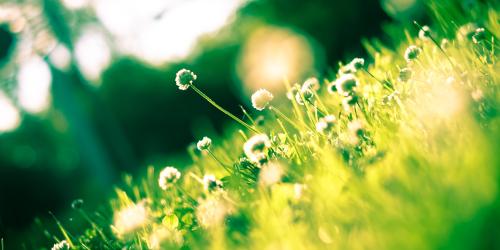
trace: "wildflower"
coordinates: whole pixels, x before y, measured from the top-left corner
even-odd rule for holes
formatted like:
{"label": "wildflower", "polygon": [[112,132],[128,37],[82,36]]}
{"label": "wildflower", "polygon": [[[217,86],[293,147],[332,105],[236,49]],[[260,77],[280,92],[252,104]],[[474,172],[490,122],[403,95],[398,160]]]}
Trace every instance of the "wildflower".
{"label": "wildflower", "polygon": [[411,79],[412,75],[413,75],[413,71],[409,68],[404,68],[400,70],[398,79],[402,82],[406,82]]}
{"label": "wildflower", "polygon": [[327,116],[320,118],[318,122],[316,124],[316,130],[321,133],[326,133],[332,130],[336,122],[336,120],[335,116],[331,115],[327,115]]}
{"label": "wildflower", "polygon": [[233,212],[233,208],[231,204],[226,200],[225,200],[221,194],[217,194],[215,195],[211,195],[204,199],[200,200],[198,205],[196,209],[196,217],[200,225],[205,228],[212,228],[222,224],[227,215],[231,214]]}
{"label": "wildflower", "polygon": [[259,134],[252,137],[246,142],[245,142],[243,147],[245,155],[247,156],[249,160],[255,163],[259,163],[266,158],[268,148],[271,147],[271,143],[267,135],[265,134]]}
{"label": "wildflower", "polygon": [[202,151],[207,150],[210,148],[212,142],[210,138],[205,136],[205,137],[202,138],[202,140],[200,140],[197,142],[197,146],[198,150]]}
{"label": "wildflower", "polygon": [[183,241],[182,234],[179,230],[165,227],[166,226],[160,226],[152,232],[148,239],[148,243],[149,249],[170,249],[182,245]]}
{"label": "wildflower", "polygon": [[420,54],[422,50],[418,47],[414,45],[410,45],[406,50],[404,56],[407,62],[409,62],[416,59]]}
{"label": "wildflower", "polygon": [[300,105],[304,105],[303,99],[308,102],[312,102],[313,97],[314,99],[314,94],[312,90],[310,89],[302,89],[298,92],[297,92],[295,97],[298,104]]}
{"label": "wildflower", "polygon": [[336,83],[337,82],[333,81],[329,83],[327,87],[328,92],[331,94],[335,93],[336,91],[337,93]]}
{"label": "wildflower", "polygon": [[311,77],[307,79],[306,80],[303,84],[301,89],[304,90],[308,89],[312,91],[318,91],[320,89],[320,85],[319,80],[315,77]]}
{"label": "wildflower", "polygon": [[259,183],[264,186],[270,186],[281,181],[284,172],[283,168],[280,163],[274,162],[270,162],[266,164],[265,164],[260,171],[259,176]]}
{"label": "wildflower", "polygon": [[445,38],[441,40],[440,47],[443,49],[447,49],[449,46],[449,40]]}
{"label": "wildflower", "polygon": [[485,33],[485,29],[483,28],[477,28],[475,31],[473,36],[472,37],[473,42],[476,44],[477,44],[482,41],[486,38]]}
{"label": "wildflower", "polygon": [[148,213],[143,201],[136,204],[132,204],[120,210],[114,214],[114,219],[113,230],[118,237],[125,237],[146,225],[148,221]]}
{"label": "wildflower", "polygon": [[484,95],[481,89],[477,89],[475,90],[471,93],[471,97],[477,102],[481,101],[484,97]]}
{"label": "wildflower", "polygon": [[347,74],[340,76],[336,81],[336,88],[337,92],[343,96],[347,96],[351,94],[351,93],[354,89],[356,87],[360,84],[359,83],[356,77],[352,74]]}
{"label": "wildflower", "polygon": [[168,166],[163,169],[160,173],[159,178],[159,185],[161,189],[166,190],[180,179],[181,175],[181,173],[174,167]]}
{"label": "wildflower", "polygon": [[342,104],[346,112],[349,112],[351,107],[352,106],[356,104],[358,100],[358,96],[354,93],[350,94],[352,95],[347,96],[342,100]]}
{"label": "wildflower", "polygon": [[264,110],[268,105],[269,103],[274,97],[272,94],[272,93],[265,89],[259,89],[251,96],[252,106],[256,109],[260,111]]}
{"label": "wildflower", "polygon": [[217,180],[215,176],[210,174],[211,175],[205,175],[203,179],[203,184],[205,191],[210,192],[212,192],[218,189],[221,189],[223,185],[223,184],[221,181]]}
{"label": "wildflower", "polygon": [[348,123],[348,129],[352,135],[359,136],[361,136],[363,133],[363,127],[362,123],[358,120],[355,120]]}
{"label": "wildflower", "polygon": [[466,24],[461,26],[457,31],[456,36],[457,40],[462,41],[471,40],[476,31],[479,27],[474,23],[468,23]]}
{"label": "wildflower", "polygon": [[363,68],[365,62],[363,58],[354,58],[349,64],[349,66],[353,72],[355,72]]}
{"label": "wildflower", "polygon": [[289,100],[292,100],[296,98],[296,96],[297,92],[301,89],[300,85],[296,84],[295,85],[291,87],[290,91],[288,91],[286,95]]}
{"label": "wildflower", "polygon": [[175,80],[176,84],[180,90],[186,90],[190,87],[189,86],[193,84],[193,81],[197,79],[197,76],[191,71],[186,69],[182,69],[177,72]]}
{"label": "wildflower", "polygon": [[431,29],[426,25],[419,30],[418,36],[421,40],[426,41],[430,40],[431,36],[432,36],[431,31]]}
{"label": "wildflower", "polygon": [[53,245],[54,246],[50,249],[53,250],[68,250],[70,249],[70,245],[69,244],[66,240],[63,240],[59,242]]}
{"label": "wildflower", "polygon": [[71,205],[72,208],[75,209],[81,209],[83,205],[84,202],[83,199],[77,199],[73,201]]}

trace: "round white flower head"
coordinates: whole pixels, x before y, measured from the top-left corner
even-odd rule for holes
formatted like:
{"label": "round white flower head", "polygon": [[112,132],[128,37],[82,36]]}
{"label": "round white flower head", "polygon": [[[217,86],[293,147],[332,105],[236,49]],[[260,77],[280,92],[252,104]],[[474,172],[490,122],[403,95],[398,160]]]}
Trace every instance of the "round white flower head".
{"label": "round white flower head", "polygon": [[297,92],[300,91],[301,88],[300,85],[296,84],[295,85],[291,87],[290,91],[287,92],[286,95],[289,100],[293,100],[296,96]]}
{"label": "round white flower head", "polygon": [[411,79],[413,72],[410,68],[402,68],[399,73],[399,75],[398,79],[402,82],[406,82]]}
{"label": "round white flower head", "polygon": [[63,240],[59,242],[54,244],[52,248],[50,249],[53,250],[68,250],[70,249],[70,245],[69,244],[66,240]]}
{"label": "round white flower head", "polygon": [[348,123],[348,129],[350,132],[352,134],[356,136],[361,136],[363,132],[363,125],[359,120],[355,120]]}
{"label": "round white flower head", "polygon": [[352,74],[345,74],[343,75],[342,75],[337,79],[335,83],[336,85],[336,89],[339,94],[343,96],[347,96],[351,94],[351,93],[359,84],[359,83],[356,77]]}
{"label": "round white flower head", "polygon": [[274,162],[269,162],[262,167],[259,173],[259,184],[265,186],[270,186],[281,181],[281,179],[284,173],[284,170],[280,163]]}
{"label": "round white flower head", "polygon": [[182,69],[177,72],[175,80],[176,84],[180,90],[187,90],[192,83],[197,79],[197,75],[192,72],[192,71],[186,69]]}
{"label": "round white flower head", "polygon": [[457,40],[462,41],[464,41],[472,39],[473,36],[478,28],[479,28],[477,24],[473,23],[468,23],[466,24],[461,26],[457,31],[456,36]]}
{"label": "round white flower head", "polygon": [[298,93],[297,91],[295,98],[296,98],[296,102],[300,105],[304,105],[303,99],[304,100],[308,102],[310,102],[313,100],[314,96],[314,92],[310,89],[301,89]]}
{"label": "round white flower head", "polygon": [[174,167],[168,166],[163,169],[160,173],[159,178],[159,185],[161,189],[166,190],[180,179],[181,175],[181,173]]}
{"label": "round white flower head", "polygon": [[211,139],[210,138],[205,136],[200,140],[197,142],[197,146],[198,150],[202,151],[207,150],[209,149],[212,143]]}
{"label": "round white flower head", "polygon": [[477,28],[475,31],[473,36],[472,37],[473,42],[476,44],[486,39],[485,29],[483,28]]}
{"label": "round white flower head", "polygon": [[265,89],[259,89],[251,96],[252,106],[256,109],[260,111],[264,110],[268,105],[269,103],[274,97],[272,94],[272,93]]}
{"label": "round white flower head", "polygon": [[307,79],[306,79],[302,86],[302,90],[308,89],[314,91],[318,91],[320,89],[320,85],[319,80],[315,77],[311,77]]}
{"label": "round white flower head", "polygon": [[149,220],[148,213],[147,209],[143,201],[136,204],[131,204],[125,207],[118,211],[114,215],[114,222],[112,228],[114,232],[119,238],[123,238],[129,236],[137,230],[141,228],[147,224]]}
{"label": "round white flower head", "polygon": [[222,224],[224,221],[227,215],[233,213],[234,209],[232,205],[221,195],[211,195],[204,199],[200,200],[195,212],[197,220],[202,227],[207,228],[212,228]]}
{"label": "round white flower head", "polygon": [[334,115],[327,115],[327,116],[320,118],[318,122],[316,124],[316,130],[321,133],[327,133],[331,131],[335,125],[336,119]]}
{"label": "round white flower head", "polygon": [[414,45],[410,45],[406,50],[405,53],[404,58],[405,56],[405,60],[409,62],[416,59],[420,54],[422,50],[418,47]]}
{"label": "round white flower head", "polygon": [[271,143],[267,135],[265,134],[259,134],[252,137],[248,140],[248,141],[244,143],[243,149],[245,154],[249,160],[255,163],[259,163],[264,159],[266,158],[267,151],[270,146],[271,148]]}
{"label": "round white flower head", "polygon": [[426,41],[430,40],[430,39],[432,35],[431,30],[426,24],[425,26],[421,26],[423,27],[419,30],[418,36],[420,40]]}
{"label": "round white flower head", "polygon": [[354,58],[349,64],[349,66],[353,72],[357,72],[355,71],[360,70],[364,67],[364,64],[365,62],[363,58]]}
{"label": "round white flower head", "polygon": [[450,43],[448,39],[445,38],[441,40],[440,47],[444,50],[448,48]]}
{"label": "round white flower head", "polygon": [[206,175],[205,175],[203,179],[203,184],[205,191],[210,192],[212,192],[218,189],[221,189],[223,185],[223,184],[221,181],[217,180],[215,176],[210,174]]}

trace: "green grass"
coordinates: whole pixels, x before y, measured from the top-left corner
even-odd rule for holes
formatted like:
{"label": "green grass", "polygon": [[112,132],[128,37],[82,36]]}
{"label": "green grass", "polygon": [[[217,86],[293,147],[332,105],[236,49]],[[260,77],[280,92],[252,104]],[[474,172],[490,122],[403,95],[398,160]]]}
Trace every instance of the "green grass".
{"label": "green grass", "polygon": [[[342,104],[343,97],[336,92],[328,93],[328,85],[340,75],[320,79],[321,87],[310,102],[302,95],[297,98],[306,105],[299,105],[295,99],[277,98],[271,102],[272,107],[260,112],[250,112],[245,121],[252,129],[241,126],[226,130],[226,135],[214,139],[209,154],[191,148],[192,164],[188,166],[176,166],[182,173],[180,180],[165,190],[159,187],[158,178],[163,166],[149,167],[145,177],[135,181],[127,176],[124,186],[116,191],[107,215],[88,214],[79,208],[90,227],[82,234],[62,229],[64,237],[54,237],[54,241],[64,239],[76,249],[148,249],[153,247],[195,249],[493,249],[500,249],[500,197],[498,190],[500,180],[499,165],[500,123],[498,112],[500,98],[499,87],[498,47],[500,9],[498,4],[477,4],[465,11],[454,0],[428,2],[432,14],[431,39],[418,39],[418,26],[409,23],[406,29],[396,25],[388,26],[387,31],[396,47],[388,47],[377,41],[365,42],[365,47],[371,56],[367,64],[355,73],[360,85],[351,94],[359,98],[346,112]],[[267,163],[253,163],[244,156],[243,145],[254,134],[253,130],[265,133],[270,138],[271,146],[263,150]],[[484,39],[475,44],[470,37],[457,38],[457,32],[465,23],[475,23],[486,30]],[[328,133],[316,132],[316,123],[326,114],[335,115],[336,121]],[[201,180],[205,174],[212,174],[223,182],[223,187],[205,191]],[[423,51],[409,63],[403,58],[408,45],[416,45]],[[265,185],[262,176],[267,170],[284,171],[276,183],[272,180],[275,175],[270,172]],[[410,68],[412,73],[408,81],[398,79],[401,68]],[[354,131],[348,125],[360,121],[363,129]],[[255,124],[255,116],[265,115],[264,124]],[[442,38],[450,42],[441,48]],[[195,82],[199,89],[203,89],[203,82]]]}

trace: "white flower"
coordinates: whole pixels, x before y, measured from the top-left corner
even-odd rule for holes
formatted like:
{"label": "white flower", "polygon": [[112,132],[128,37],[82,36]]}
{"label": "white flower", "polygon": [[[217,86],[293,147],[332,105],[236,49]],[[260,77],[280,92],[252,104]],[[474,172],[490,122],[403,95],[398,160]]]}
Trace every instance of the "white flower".
{"label": "white flower", "polygon": [[426,24],[425,26],[421,26],[423,27],[419,30],[418,36],[421,40],[426,41],[430,40],[430,39],[432,35],[431,30]]}
{"label": "white flower", "polygon": [[355,120],[348,123],[348,129],[352,135],[358,136],[362,135],[363,131],[363,125],[359,120]]}
{"label": "white flower", "polygon": [[485,33],[485,29],[483,28],[477,28],[475,31],[473,36],[472,37],[473,42],[477,44],[478,43],[484,40],[485,40],[486,36]]}
{"label": "white flower", "polygon": [[405,60],[409,62],[417,58],[420,54],[422,50],[418,47],[414,45],[410,45],[406,50],[405,53],[404,58],[405,56]]}
{"label": "white flower", "polygon": [[202,140],[200,140],[197,142],[197,146],[198,150],[202,151],[204,150],[208,150],[210,147],[212,142],[211,139],[205,136],[205,137],[202,138]]}
{"label": "white flower", "polygon": [[413,71],[409,68],[404,68],[400,70],[398,79],[402,82],[406,82],[406,81],[410,80],[413,73]]}
{"label": "white flower", "polygon": [[192,83],[193,85],[193,81],[197,79],[197,75],[196,75],[191,71],[186,69],[182,69],[177,72],[175,80],[176,84],[180,90],[187,90]]}
{"label": "white flower", "polygon": [[461,27],[457,30],[456,39],[460,41],[464,41],[472,39],[473,36],[478,28],[477,24],[473,23],[467,23],[467,24],[460,26]]}
{"label": "white flower", "polygon": [[164,190],[168,189],[171,186],[179,180],[181,176],[181,173],[174,167],[168,166],[163,169],[160,173],[159,178],[159,186]]}
{"label": "white flower", "polygon": [[326,133],[332,130],[332,129],[335,124],[336,120],[335,116],[331,115],[327,115],[327,116],[320,118],[318,122],[316,124],[316,130],[321,133]]}
{"label": "white flower", "polygon": [[65,240],[64,240],[62,241],[61,241],[57,243],[55,243],[51,249],[52,250],[69,250],[70,248],[70,247],[69,243]]}
{"label": "white flower", "polygon": [[349,66],[353,72],[355,72],[363,68],[365,62],[363,58],[354,58],[349,64]]}
{"label": "white flower", "polygon": [[295,85],[291,87],[290,91],[287,92],[286,95],[289,100],[293,100],[296,96],[297,92],[300,91],[301,88],[300,85],[296,84]]}
{"label": "white flower", "polygon": [[302,86],[302,90],[308,89],[314,91],[318,91],[320,89],[320,85],[319,80],[315,77],[311,77],[307,79],[306,79]]}
{"label": "white flower", "polygon": [[450,43],[448,39],[444,38],[443,40],[442,38],[440,45],[441,49],[445,50],[449,47],[449,43]]}
{"label": "white flower", "polygon": [[196,217],[200,225],[205,228],[212,228],[222,224],[224,220],[227,215],[233,213],[233,208],[230,203],[223,198],[221,194],[217,194],[213,195],[209,195],[206,199],[200,200],[198,205],[196,209]]}
{"label": "white flower", "polygon": [[281,179],[284,173],[284,170],[280,163],[274,162],[269,162],[262,167],[259,174],[259,181],[260,185],[266,186],[270,186],[281,181]]}
{"label": "white flower", "polygon": [[339,94],[343,96],[347,96],[351,94],[351,93],[359,84],[359,83],[356,77],[352,74],[344,74],[339,77],[336,81],[336,89]]}
{"label": "white flower", "polygon": [[255,163],[259,163],[266,158],[268,148],[271,147],[271,143],[267,135],[265,134],[259,134],[252,137],[251,137],[248,141],[244,143],[243,149],[245,154],[249,160]]}
{"label": "white flower", "polygon": [[265,89],[258,89],[251,97],[251,99],[253,107],[258,110],[261,111],[265,109],[269,103],[274,97],[272,94],[272,93]]}
{"label": "white flower", "polygon": [[298,92],[296,94],[295,99],[296,97],[296,102],[300,105],[304,105],[303,99],[304,100],[308,102],[312,102],[313,97],[314,99],[314,94],[312,90],[307,88],[308,89],[302,89]]}
{"label": "white flower", "polygon": [[114,223],[112,227],[116,235],[120,238],[127,236],[146,225],[148,221],[148,213],[143,201],[139,203],[137,204],[132,204],[120,210],[114,214]]}
{"label": "white flower", "polygon": [[210,192],[214,191],[218,189],[221,189],[223,184],[222,183],[221,181],[217,180],[215,176],[210,174],[206,175],[205,175],[203,179],[203,184],[205,191]]}

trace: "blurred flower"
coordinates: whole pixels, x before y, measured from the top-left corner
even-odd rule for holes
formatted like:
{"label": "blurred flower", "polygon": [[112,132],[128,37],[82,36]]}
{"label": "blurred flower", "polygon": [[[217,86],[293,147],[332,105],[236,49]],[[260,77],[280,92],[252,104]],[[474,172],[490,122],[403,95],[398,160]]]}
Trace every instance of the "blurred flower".
{"label": "blurred flower", "polygon": [[398,79],[402,82],[405,82],[411,79],[413,72],[410,68],[402,68],[399,73]]}
{"label": "blurred flower", "polygon": [[62,241],[61,241],[57,243],[55,243],[51,249],[52,250],[69,250],[70,248],[70,247],[69,243],[65,240],[64,240]]}
{"label": "blurred flower", "polygon": [[95,27],[92,26],[84,28],[83,32],[76,42],[75,49],[75,54],[76,60],[84,76],[91,81],[95,81],[99,80],[101,74],[110,63],[112,58],[111,49],[102,31]]}
{"label": "blurred flower", "polygon": [[336,89],[339,94],[343,96],[348,96],[353,90],[353,89],[359,85],[359,83],[356,77],[352,74],[344,74],[339,77],[336,81]]}
{"label": "blurred flower", "polygon": [[33,56],[22,63],[17,76],[18,84],[18,97],[20,105],[27,111],[33,113],[37,113],[47,109],[50,103],[50,88],[52,77],[49,66],[47,64],[43,59],[38,56]]}
{"label": "blurred flower", "polygon": [[196,209],[196,217],[200,225],[205,228],[212,228],[222,224],[225,218],[228,214],[232,213],[233,209],[232,205],[228,201],[224,199],[223,194],[217,194],[211,195],[204,199],[200,200],[198,205]]}
{"label": "blurred flower", "polygon": [[303,84],[301,89],[306,90],[304,89],[308,89],[312,91],[318,91],[320,88],[319,80],[315,77],[311,77],[307,79],[306,79],[304,83]]}
{"label": "blurred flower", "polygon": [[335,125],[336,119],[334,115],[327,115],[327,116],[320,118],[316,124],[316,130],[321,133],[327,133],[331,131]]}
{"label": "blurred flower", "polygon": [[456,37],[458,41],[464,41],[471,40],[476,31],[479,27],[474,23],[468,23],[459,27],[458,31],[457,29]]}
{"label": "blurred flower", "polygon": [[264,110],[268,105],[269,103],[274,97],[272,94],[272,93],[265,89],[259,89],[251,96],[252,106],[256,109],[260,111]]}
{"label": "blurred flower", "polygon": [[363,67],[365,62],[363,58],[354,58],[349,64],[350,68],[355,72],[358,70],[361,70]]}
{"label": "blurred flower", "polygon": [[357,102],[359,97],[354,93],[353,92],[348,96],[344,97],[342,101],[342,104],[345,111],[348,112],[350,111],[352,106],[354,106]]}
{"label": "blurred flower", "polygon": [[262,167],[259,174],[259,184],[263,186],[270,186],[279,182],[284,174],[284,170],[280,163],[272,161],[265,164]]}
{"label": "blurred flower", "polygon": [[420,54],[422,50],[418,47],[414,45],[410,45],[406,50],[404,56],[406,61],[409,62],[416,59]]}
{"label": "blurred flower", "polygon": [[484,97],[483,91],[481,89],[477,89],[475,90],[471,93],[471,97],[472,97],[474,101],[478,102],[482,100]]}
{"label": "blurred flower", "polygon": [[431,36],[432,36],[431,29],[426,25],[424,25],[419,31],[418,36],[421,40],[426,41],[430,40]]}
{"label": "blurred flower", "polygon": [[202,138],[202,140],[200,140],[197,142],[197,146],[198,150],[202,151],[207,150],[209,149],[212,143],[211,139],[210,138],[205,136],[205,137]]}
{"label": "blurred flower", "polygon": [[203,184],[205,191],[210,192],[212,192],[222,188],[223,184],[221,181],[217,180],[215,176],[210,174],[206,175],[205,175],[203,179]]}
{"label": "blurred flower", "polygon": [[10,131],[15,129],[19,126],[21,118],[19,112],[6,95],[0,90],[0,133],[3,132]]}
{"label": "blurred flower", "polygon": [[445,38],[441,40],[440,47],[444,50],[448,48],[449,44],[449,40]]}
{"label": "blurred flower", "polygon": [[308,88],[304,88],[297,92],[295,98],[296,98],[296,102],[300,105],[304,105],[303,99],[304,100],[308,102],[312,102],[313,97],[314,99],[314,94],[312,90]]}
{"label": "blurred flower", "polygon": [[287,98],[290,100],[294,100],[296,98],[296,94],[300,91],[301,88],[300,85],[296,84],[293,85],[295,86],[292,86],[290,90],[286,93]]}
{"label": "blurred flower", "polygon": [[480,28],[476,29],[473,36],[472,37],[473,42],[477,44],[478,43],[482,41],[486,38],[485,31],[485,29],[483,28]]}
{"label": "blurred flower", "polygon": [[148,221],[148,214],[147,209],[143,201],[136,204],[133,203],[123,208],[117,212],[115,212],[114,217],[113,230],[117,236],[121,238],[126,237],[132,233],[146,225]]}
{"label": "blurred flower", "polygon": [[267,151],[270,146],[271,148],[271,143],[267,135],[265,134],[259,134],[252,137],[249,140],[243,144],[245,145],[243,146],[245,155],[249,158],[249,160],[255,163],[259,163],[263,160],[267,158]]}
{"label": "blurred flower", "polygon": [[176,84],[180,90],[187,90],[192,83],[197,79],[197,75],[192,72],[192,71],[185,69],[181,69],[176,73],[176,77],[175,80]]}
{"label": "blurred flower", "polygon": [[181,173],[174,167],[168,166],[163,169],[160,173],[158,181],[159,181],[159,185],[161,189],[166,190],[180,179],[181,175]]}

